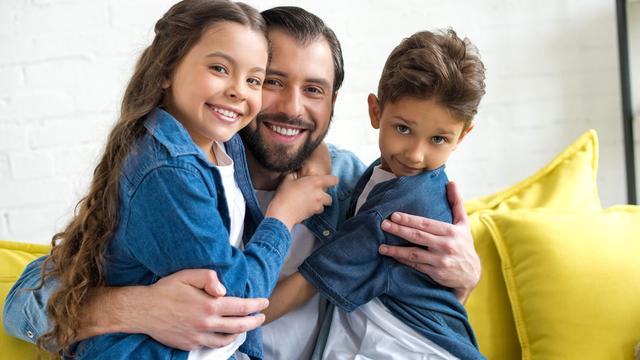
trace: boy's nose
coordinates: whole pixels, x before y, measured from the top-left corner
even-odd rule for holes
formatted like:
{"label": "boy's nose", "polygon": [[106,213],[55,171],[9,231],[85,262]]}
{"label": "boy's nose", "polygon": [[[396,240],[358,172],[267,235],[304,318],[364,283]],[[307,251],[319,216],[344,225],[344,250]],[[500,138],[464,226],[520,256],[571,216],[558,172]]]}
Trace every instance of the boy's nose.
{"label": "boy's nose", "polygon": [[408,161],[409,161],[413,164],[407,164],[410,165],[419,165],[423,162],[425,157],[425,153],[418,144],[417,146],[413,146],[405,152],[405,155]]}

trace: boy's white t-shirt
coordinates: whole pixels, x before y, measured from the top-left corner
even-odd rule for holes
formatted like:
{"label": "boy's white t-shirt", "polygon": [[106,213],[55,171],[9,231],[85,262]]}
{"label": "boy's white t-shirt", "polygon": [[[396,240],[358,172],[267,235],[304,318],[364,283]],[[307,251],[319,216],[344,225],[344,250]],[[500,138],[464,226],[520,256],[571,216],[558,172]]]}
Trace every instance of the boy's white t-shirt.
{"label": "boy's white t-shirt", "polygon": [[[360,359],[396,359],[401,358],[407,360],[447,360],[458,359],[451,354],[423,336],[394,316],[378,298],[377,298],[349,313],[338,308],[334,311],[329,334],[323,355],[323,359],[333,360]],[[394,174],[376,166],[370,178],[356,204],[356,213],[365,202],[369,194],[375,185],[395,178]]]}
{"label": "boy's white t-shirt", "polygon": [[[215,142],[213,146],[214,153],[218,163],[217,168],[220,173],[229,212],[230,224],[229,241],[232,246],[239,248],[243,247],[242,239],[245,213],[245,201],[243,195],[236,182],[234,176],[234,165],[233,161],[226,153],[223,144]],[[225,360],[233,355],[246,339],[246,333],[242,333],[229,345],[217,349],[205,348],[198,349],[189,352],[188,360]]]}

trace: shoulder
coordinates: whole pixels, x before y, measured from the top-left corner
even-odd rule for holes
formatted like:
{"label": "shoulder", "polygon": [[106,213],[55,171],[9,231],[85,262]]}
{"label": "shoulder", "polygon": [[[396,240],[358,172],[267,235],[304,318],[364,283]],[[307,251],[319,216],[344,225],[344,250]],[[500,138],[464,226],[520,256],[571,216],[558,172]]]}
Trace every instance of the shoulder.
{"label": "shoulder", "polygon": [[331,144],[328,144],[329,151],[331,156],[332,164],[332,173],[339,178],[341,186],[344,186],[348,188],[353,189],[366,169],[366,165],[353,153],[347,150],[341,149]]}

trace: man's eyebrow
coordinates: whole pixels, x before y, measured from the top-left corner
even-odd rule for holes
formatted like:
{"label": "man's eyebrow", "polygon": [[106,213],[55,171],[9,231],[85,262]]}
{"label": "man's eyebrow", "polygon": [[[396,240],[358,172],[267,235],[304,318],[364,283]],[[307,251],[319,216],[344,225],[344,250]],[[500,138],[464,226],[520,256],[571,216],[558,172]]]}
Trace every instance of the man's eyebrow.
{"label": "man's eyebrow", "polygon": [[[331,88],[330,82],[323,78],[307,78],[306,77],[305,82],[312,83],[319,85],[326,88]],[[270,76],[277,76],[281,77],[286,78],[288,77],[288,73],[278,70],[269,68],[268,70],[267,68],[267,75]]]}
{"label": "man's eyebrow", "polygon": [[[217,51],[213,52],[206,55],[206,58],[213,57],[221,57],[225,59],[231,63],[234,67],[238,65],[235,59],[231,56],[223,52]],[[266,73],[265,69],[261,67],[255,67],[250,70],[252,72],[259,72]]]}

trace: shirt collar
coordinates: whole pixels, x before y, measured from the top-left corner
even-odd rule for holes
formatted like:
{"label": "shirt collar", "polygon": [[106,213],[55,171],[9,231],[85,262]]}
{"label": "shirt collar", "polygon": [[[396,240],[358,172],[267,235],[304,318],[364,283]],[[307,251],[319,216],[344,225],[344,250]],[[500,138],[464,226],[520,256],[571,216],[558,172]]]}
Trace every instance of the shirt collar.
{"label": "shirt collar", "polygon": [[172,157],[184,155],[199,155],[201,152],[198,147],[194,144],[189,134],[182,124],[178,121],[169,113],[163,109],[158,107],[148,114],[146,119],[144,125],[150,134],[168,150]]}

